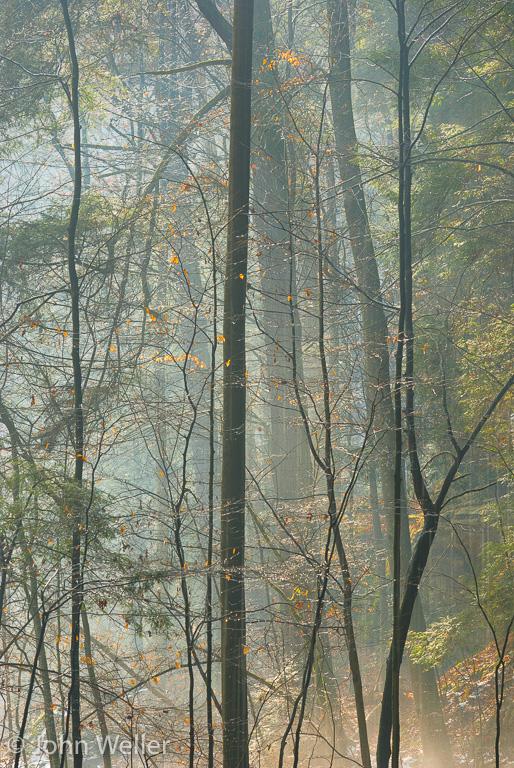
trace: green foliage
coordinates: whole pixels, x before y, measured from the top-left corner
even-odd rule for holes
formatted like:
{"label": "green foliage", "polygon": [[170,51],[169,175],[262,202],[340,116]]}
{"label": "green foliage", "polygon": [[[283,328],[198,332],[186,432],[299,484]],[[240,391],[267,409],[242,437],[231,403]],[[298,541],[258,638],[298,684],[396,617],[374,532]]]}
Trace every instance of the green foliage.
{"label": "green foliage", "polygon": [[[467,656],[472,656],[480,652],[494,640],[493,629],[501,648],[504,641],[505,633],[514,613],[514,569],[512,565],[512,553],[514,549],[514,527],[509,513],[512,502],[512,493],[487,506],[482,512],[483,524],[488,523],[495,537],[483,547],[478,559],[465,577],[461,577],[461,599],[467,603],[466,607],[453,616],[446,616],[439,621],[431,623],[424,632],[410,632],[409,637],[409,651],[415,661],[427,669],[434,666],[448,667]],[[468,556],[464,553],[469,566]],[[461,543],[456,546],[462,549]]]}
{"label": "green foliage", "polygon": [[460,618],[448,616],[437,622],[433,622],[424,632],[411,632],[409,636],[408,649],[411,658],[425,669],[442,665],[458,645],[462,638],[459,634],[462,630],[462,622]]}

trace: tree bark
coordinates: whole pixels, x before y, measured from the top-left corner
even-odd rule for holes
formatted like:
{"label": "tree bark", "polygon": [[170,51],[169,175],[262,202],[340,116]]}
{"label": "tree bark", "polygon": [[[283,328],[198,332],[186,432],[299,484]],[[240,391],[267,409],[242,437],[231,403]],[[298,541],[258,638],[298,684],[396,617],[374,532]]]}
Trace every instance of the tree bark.
{"label": "tree bark", "polygon": [[[288,295],[295,304],[296,286],[295,281],[291,284],[291,274],[296,274],[295,257],[292,248],[288,167],[288,155],[283,135],[285,118],[283,100],[276,92],[276,78],[270,69],[260,67],[264,59],[273,56],[275,48],[273,27],[269,0],[256,0],[254,31],[254,88],[267,92],[262,104],[263,115],[254,108],[257,131],[256,140],[258,152],[253,161],[254,223],[255,230],[260,233],[259,253],[264,309],[262,315],[262,323],[266,338],[266,364],[270,390],[269,445],[277,501],[295,502],[302,493],[309,492],[312,482],[312,462],[301,424],[296,424],[297,408],[289,403],[293,391],[292,332],[289,322]],[[232,49],[230,27],[211,0],[196,0],[199,9],[228,48]],[[301,369],[302,343],[296,343],[297,369]],[[297,317],[297,336],[301,336],[299,317]],[[278,121],[268,119],[270,114],[278,117]]]}
{"label": "tree bark", "polygon": [[221,498],[221,574],[220,585],[221,607],[221,653],[223,740],[223,768],[248,768],[248,722],[244,569],[245,543],[245,453],[246,375],[245,316],[248,240],[252,63],[253,0],[235,0],[233,26],[231,91],[227,252],[224,294],[223,351],[223,432]]}
{"label": "tree bark", "polygon": [[82,742],[80,737],[81,725],[80,702],[80,670],[79,661],[81,614],[83,592],[81,550],[83,519],[82,508],[82,483],[84,460],[84,432],[81,361],[80,354],[80,289],[76,266],[75,243],[81,197],[82,181],[81,150],[81,130],[79,110],[79,66],[75,46],[75,39],[69,13],[67,0],[60,0],[66,29],[71,67],[71,88],[68,95],[73,122],[74,140],[74,169],[73,197],[68,226],[67,255],[71,302],[72,326],[73,417],[74,425],[74,446],[75,454],[74,475],[75,489],[69,501],[69,507],[72,532],[71,564],[72,616],[70,655],[70,703],[74,768],[82,768],[83,762]]}

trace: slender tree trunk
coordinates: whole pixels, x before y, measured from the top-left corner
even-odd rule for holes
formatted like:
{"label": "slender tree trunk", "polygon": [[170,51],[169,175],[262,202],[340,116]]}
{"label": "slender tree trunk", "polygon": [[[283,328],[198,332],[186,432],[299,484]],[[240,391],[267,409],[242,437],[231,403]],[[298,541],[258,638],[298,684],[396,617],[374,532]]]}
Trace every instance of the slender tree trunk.
{"label": "slender tree trunk", "polygon": [[[175,506],[174,537],[181,575],[180,579],[181,589],[184,606],[184,631],[187,647],[188,693],[189,749],[189,768],[193,768],[195,759],[195,732],[194,675],[194,642],[191,609],[191,603],[186,575],[187,569],[181,535],[182,517],[182,504],[186,486],[185,471],[187,452],[187,446],[183,456],[183,489],[182,494]],[[188,444],[191,437],[192,426],[189,432]]]}
{"label": "slender tree trunk", "polygon": [[206,698],[208,741],[208,768],[214,768],[214,731],[212,701],[213,623],[213,597],[212,593],[213,583],[212,567],[213,569],[214,501],[215,455],[215,396],[217,343],[218,335],[217,330],[218,296],[215,238],[211,232],[212,269],[213,313],[209,397],[209,462],[208,485],[208,527],[207,560],[206,616]]}
{"label": "slender tree trunk", "polygon": [[362,763],[365,768],[371,768],[371,762],[362,681],[358,652],[354,632],[352,606],[352,583],[348,564],[340,533],[339,526],[335,530],[335,542],[343,578],[343,611],[345,635],[354,692]]}
{"label": "slender tree trunk", "polygon": [[[369,407],[375,407],[375,424],[380,438],[378,456],[389,543],[393,543],[395,518],[397,525],[397,550],[396,561],[401,572],[409,558],[408,517],[405,488],[402,483],[401,452],[396,444],[393,416],[395,409],[392,401],[389,370],[389,355],[387,341],[387,321],[381,301],[380,283],[365,203],[359,166],[356,160],[357,142],[354,123],[351,92],[351,61],[348,12],[347,3],[342,0],[328,0],[331,23],[331,60],[332,68],[330,88],[340,175],[344,185],[343,195],[347,222],[357,274],[358,285],[365,291],[359,293],[362,315],[364,342],[367,397]],[[424,753],[431,753],[433,741],[426,732],[425,723],[420,721],[420,728],[423,735]],[[437,690],[435,675],[431,669],[424,677],[424,690]],[[432,695],[430,700],[434,703],[433,718],[444,725],[439,699]],[[417,711],[426,713],[421,699],[422,688],[414,686],[414,695]],[[392,471],[391,456],[397,456],[397,472]],[[400,577],[393,582],[400,588]],[[395,489],[395,476],[399,484]],[[399,603],[398,592],[395,603]]]}
{"label": "slender tree trunk", "polygon": [[75,490],[69,502],[69,507],[72,530],[72,546],[71,557],[72,619],[70,653],[70,703],[74,768],[82,768],[83,762],[82,742],[80,737],[81,727],[80,702],[80,670],[79,661],[81,614],[83,595],[81,548],[83,520],[82,499],[82,483],[84,460],[84,434],[82,380],[80,352],[80,289],[76,266],[75,243],[81,197],[82,181],[81,152],[81,130],[79,110],[79,66],[76,52],[74,35],[69,13],[67,0],[60,0],[67,34],[71,67],[71,89],[68,94],[73,121],[74,139],[74,179],[72,204],[68,226],[67,255],[71,302],[72,326],[73,411],[75,463],[74,472]]}
{"label": "slender tree trunk", "polygon": [[318,256],[318,342],[323,392],[324,424],[325,445],[324,450],[324,465],[330,518],[334,528],[335,542],[343,579],[343,606],[344,628],[354,691],[362,761],[364,768],[371,768],[371,763],[360,666],[354,631],[352,608],[352,581],[341,535],[336,502],[334,464],[332,441],[332,424],[330,386],[326,356],[325,339],[325,307],[324,274],[325,262],[323,244],[323,230],[321,216],[321,205],[319,187],[319,153],[316,158],[316,208]]}
{"label": "slender tree trunk", "polygon": [[[37,591],[37,582],[36,569],[22,528],[20,532],[20,542],[24,555],[24,559],[28,574],[29,587],[26,587],[26,591],[29,609],[33,624],[36,642],[39,648],[38,655],[38,667],[43,697],[44,711],[44,718],[47,741],[57,745],[57,733],[54,714],[54,708],[46,650],[46,646],[43,638],[44,634]],[[56,749],[53,754],[49,755],[49,759],[51,768],[59,768],[59,755]]]}
{"label": "slender tree trunk", "polygon": [[[39,609],[38,586],[36,567],[26,537],[22,517],[20,493],[20,478],[18,462],[18,436],[9,418],[3,420],[7,427],[9,432],[14,470],[13,499],[18,514],[17,533],[28,578],[28,583],[25,587],[28,599],[29,612],[32,619],[36,641],[39,650],[37,655],[39,660],[36,665],[39,669],[43,696],[45,729],[47,741],[57,744],[57,738],[49,671],[44,640],[44,629]],[[56,749],[49,757],[51,768],[59,768],[59,756]]]}
{"label": "slender tree trunk", "polygon": [[377,561],[378,577],[378,587],[379,591],[378,602],[379,610],[373,614],[377,617],[376,629],[380,645],[383,646],[384,640],[386,636],[385,629],[385,624],[387,613],[387,598],[385,589],[386,581],[386,563],[385,552],[386,548],[381,519],[378,495],[376,465],[372,459],[370,466],[369,473],[370,499],[374,542]]}
{"label": "slender tree trunk", "polygon": [[[405,392],[404,417],[413,489],[424,515],[423,527],[414,547],[407,571],[402,599],[395,611],[395,621],[384,686],[377,749],[377,768],[387,768],[391,756],[393,767],[399,764],[398,702],[395,695],[399,685],[399,674],[406,641],[418,594],[419,586],[438,527],[441,511],[461,464],[483,428],[505,395],[514,384],[514,374],[510,377],[490,403],[462,447],[457,441],[448,418],[448,436],[454,451],[453,464],[444,477],[436,498],[432,500],[424,479],[417,447],[414,398],[414,334],[412,296],[412,228],[411,219],[412,155],[409,80],[410,69],[409,50],[405,25],[405,0],[396,0],[400,57],[398,101],[399,192],[398,196],[400,283],[399,357],[405,351],[404,388]],[[397,423],[402,427],[402,420],[397,418],[401,400],[395,401]],[[401,370],[396,369],[396,384],[401,377]],[[399,500],[397,487],[394,501]],[[398,475],[395,470],[395,481],[399,483]],[[393,730],[393,741],[391,749],[391,730]]]}
{"label": "slender tree trunk", "polygon": [[30,677],[28,689],[26,697],[23,715],[17,739],[15,754],[14,768],[19,768],[20,760],[23,753],[24,762],[26,762],[23,748],[25,731],[28,719],[28,715],[36,678],[39,657],[44,641],[44,635],[49,617],[49,615],[44,609],[41,618],[40,632],[37,641],[36,650]]}
{"label": "slender tree trunk", "polygon": [[[435,502],[431,499],[423,479],[416,450],[415,433],[413,435],[413,406],[412,393],[406,402],[406,416],[411,464],[411,475],[417,498],[422,508],[424,519],[423,527],[416,541],[407,570],[403,595],[398,615],[398,646],[399,662],[401,663],[418,593],[419,587],[438,527],[441,510],[461,465],[469,450],[475,442],[482,429],[495,411],[498,405],[514,385],[514,373],[509,378],[490,403],[463,446],[459,446],[454,438],[455,453],[453,463],[443,480]],[[392,724],[392,713],[391,702],[392,680],[391,649],[390,649],[383,692],[377,749],[377,768],[387,768],[391,754],[390,740]]]}
{"label": "slender tree trunk", "polygon": [[223,347],[223,439],[221,497],[221,577],[220,581],[223,744],[223,768],[248,768],[248,715],[246,665],[246,631],[244,577],[245,537],[245,442],[246,396],[245,309],[247,271],[250,161],[253,10],[253,0],[235,0],[234,7],[232,54],[227,252],[224,299]]}
{"label": "slender tree trunk", "polygon": [[409,282],[409,272],[411,260],[411,240],[410,217],[411,188],[409,96],[409,73],[408,48],[405,44],[405,13],[398,13],[401,0],[397,2],[398,32],[400,43],[400,64],[398,98],[399,134],[399,173],[398,196],[400,313],[398,325],[394,394],[395,429],[393,558],[393,626],[390,658],[391,680],[392,739],[391,754],[392,768],[399,768],[400,736],[400,713],[399,696],[401,656],[399,638],[399,615],[401,591],[401,535],[403,478],[402,421],[402,402],[403,362],[406,343],[406,319],[412,299],[412,291]]}

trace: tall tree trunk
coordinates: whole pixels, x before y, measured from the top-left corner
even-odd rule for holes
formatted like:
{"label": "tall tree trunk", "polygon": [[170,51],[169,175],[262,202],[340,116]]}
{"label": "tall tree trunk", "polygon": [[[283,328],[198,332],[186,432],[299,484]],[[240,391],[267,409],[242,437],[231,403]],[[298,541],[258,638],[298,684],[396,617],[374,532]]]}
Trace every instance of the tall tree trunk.
{"label": "tall tree trunk", "polygon": [[345,635],[354,692],[362,761],[364,768],[371,768],[371,762],[367,729],[361,672],[353,624],[352,601],[353,586],[340,530],[340,522],[337,508],[335,488],[335,473],[332,434],[332,418],[330,385],[326,355],[325,336],[325,301],[324,280],[325,257],[323,245],[323,233],[319,183],[319,151],[316,157],[316,208],[318,263],[318,342],[323,392],[324,436],[324,455],[323,459],[330,518],[334,527],[334,536],[343,579],[343,611]]}
{"label": "tall tree trunk", "polygon": [[209,391],[209,460],[208,483],[208,527],[207,560],[206,611],[206,697],[208,744],[208,768],[214,768],[214,729],[212,703],[213,696],[212,679],[213,653],[213,584],[214,518],[214,508],[215,450],[216,429],[215,406],[216,368],[218,339],[218,289],[217,282],[218,278],[216,262],[216,244],[214,234],[211,229],[213,311],[211,352]]}
{"label": "tall tree trunk", "polygon": [[82,742],[80,736],[81,726],[80,703],[80,671],[79,660],[81,617],[83,590],[81,547],[83,521],[82,484],[84,460],[84,432],[82,378],[80,351],[80,289],[76,266],[75,242],[81,198],[82,180],[81,153],[81,130],[79,110],[79,66],[76,52],[74,35],[69,13],[67,0],[60,0],[66,29],[71,67],[71,88],[68,95],[73,121],[74,143],[74,170],[73,197],[68,226],[67,249],[68,272],[70,288],[72,323],[73,420],[74,424],[74,449],[75,453],[74,476],[75,488],[69,502],[70,517],[72,530],[71,569],[71,604],[72,618],[70,652],[70,694],[71,728],[74,768],[82,768],[83,762]]}
{"label": "tall tree trunk", "polygon": [[[265,92],[261,110],[255,109],[258,153],[255,157],[253,183],[255,202],[254,228],[261,234],[259,250],[264,309],[262,317],[263,329],[267,338],[267,374],[270,384],[270,426],[269,443],[275,489],[277,500],[288,501],[295,500],[312,485],[312,462],[301,424],[296,423],[297,409],[289,405],[293,388],[292,337],[287,296],[291,295],[294,304],[296,284],[291,285],[291,274],[295,274],[295,256],[291,247],[290,226],[291,205],[287,195],[291,185],[288,176],[288,158],[283,132],[286,119],[283,100],[277,93],[275,75],[262,63],[265,58],[272,58],[275,52],[274,35],[269,0],[256,0],[254,47],[254,88]],[[230,51],[232,47],[230,26],[211,0],[196,0],[199,10],[214,28]],[[296,344],[296,368],[301,371],[301,343]],[[268,119],[270,114],[279,120]]]}
{"label": "tall tree trunk", "polygon": [[[514,384],[514,374],[510,377],[490,403],[464,444],[460,446],[447,419],[448,436],[454,452],[452,465],[444,477],[436,497],[432,499],[424,478],[418,453],[414,398],[414,344],[412,266],[412,151],[410,111],[410,77],[409,46],[405,23],[405,0],[396,0],[399,48],[398,107],[398,146],[399,164],[398,203],[400,282],[400,313],[395,391],[396,430],[400,433],[404,422],[407,438],[410,467],[413,488],[424,515],[423,528],[416,542],[407,570],[402,600],[395,606],[393,632],[383,693],[377,752],[377,768],[387,768],[391,757],[393,768],[399,764],[399,711],[398,692],[400,668],[407,638],[418,596],[419,587],[437,530],[441,512],[461,464],[483,428],[505,395]],[[399,506],[401,472],[398,468],[398,436],[396,441],[395,492],[395,514]],[[403,379],[405,397],[403,421],[400,385],[402,377],[401,364],[405,353],[405,368]],[[400,544],[400,528],[396,521],[395,542],[398,551]],[[395,555],[395,568],[399,569],[399,551]],[[391,729],[394,733],[391,746]]]}
{"label": "tall tree trunk", "polygon": [[245,539],[245,454],[246,376],[245,311],[247,268],[250,166],[253,0],[234,0],[231,89],[227,254],[224,297],[223,348],[223,437],[221,493],[221,574],[220,585],[221,607],[221,659],[223,738],[223,768],[248,768],[248,713],[246,667],[246,632],[244,575]]}
{"label": "tall tree trunk", "polygon": [[387,320],[381,298],[381,289],[377,263],[368,218],[357,151],[358,146],[354,122],[351,88],[352,80],[348,10],[346,0],[327,0],[327,8],[330,24],[329,56],[330,62],[329,88],[338,164],[346,219],[359,288],[358,295],[361,309],[367,398],[374,410],[375,418],[374,424],[378,440],[378,455],[389,542],[392,542],[392,507],[394,496],[394,475],[391,459],[395,451],[393,406],[391,393]]}
{"label": "tall tree trunk", "polygon": [[[380,436],[378,456],[389,543],[393,539],[395,500],[395,474],[390,457],[396,456],[395,435],[393,420],[394,410],[390,382],[387,319],[381,301],[380,281],[367,213],[359,164],[356,160],[357,144],[354,121],[351,88],[351,59],[348,8],[345,0],[329,0],[328,5],[331,24],[330,51],[332,69],[329,84],[340,175],[344,185],[343,196],[346,216],[359,287],[364,291],[359,293],[362,316],[365,356],[365,366],[368,407],[375,409],[375,425],[378,431],[386,431]],[[429,701],[434,705],[428,719],[438,723],[438,730],[447,747],[445,754],[452,756],[439,700],[434,670],[423,672],[423,685],[413,685],[416,709],[420,715],[420,726],[424,754],[429,755],[433,753],[433,739],[425,727],[427,719],[426,705]],[[403,571],[410,557],[410,545],[405,487],[400,481],[398,489],[398,567]],[[401,453],[398,453],[398,478],[402,478]],[[431,691],[429,699],[423,698],[423,691]],[[399,577],[396,583],[400,586]]]}

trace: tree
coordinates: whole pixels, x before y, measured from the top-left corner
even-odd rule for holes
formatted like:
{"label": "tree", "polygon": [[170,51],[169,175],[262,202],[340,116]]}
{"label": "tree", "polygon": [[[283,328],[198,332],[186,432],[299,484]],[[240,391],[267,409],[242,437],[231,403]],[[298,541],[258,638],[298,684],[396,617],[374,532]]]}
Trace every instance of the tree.
{"label": "tree", "polygon": [[[411,116],[410,77],[412,65],[417,56],[413,56],[411,62],[412,30],[407,31],[405,4],[400,0],[396,5],[399,46],[398,107],[398,139],[399,161],[398,205],[400,281],[400,312],[398,326],[398,344],[396,356],[395,401],[396,444],[395,451],[395,516],[393,550],[394,570],[393,632],[383,696],[377,755],[378,768],[387,768],[391,755],[393,768],[398,768],[400,743],[399,685],[400,666],[420,582],[437,529],[442,508],[463,460],[498,405],[514,384],[514,376],[509,376],[462,445],[455,438],[449,413],[446,409],[448,436],[454,451],[452,465],[444,476],[439,490],[433,500],[427,487],[420,462],[414,403],[415,379],[412,250],[412,174],[413,152],[423,130],[424,122],[416,135],[412,135]],[[400,576],[400,545],[402,468],[401,464],[403,412],[405,413],[405,427],[413,488],[424,515],[423,529],[416,542],[407,571],[405,588],[401,597]],[[473,24],[464,35],[456,57],[467,40],[477,29]],[[402,401],[402,387],[405,386],[405,406]],[[392,728],[392,748],[388,746]],[[425,46],[422,42],[419,51]]]}
{"label": "tree", "polygon": [[246,669],[246,631],[244,578],[245,556],[245,502],[246,474],[245,451],[246,391],[245,324],[245,303],[247,272],[249,198],[253,5],[252,0],[235,0],[234,9],[232,53],[227,250],[225,276],[223,336],[223,435],[221,493],[221,542],[220,547],[221,569],[220,580],[223,742],[223,768],[245,768],[249,765]]}

